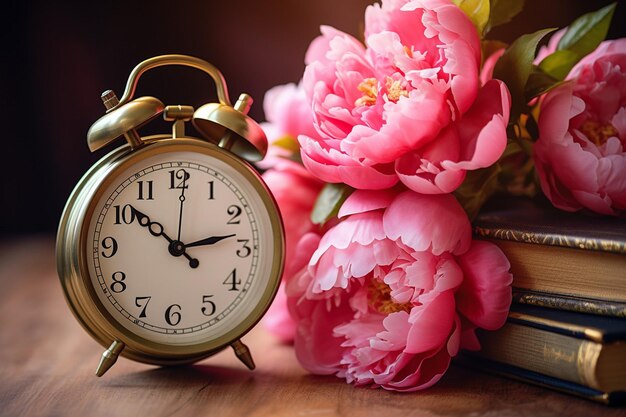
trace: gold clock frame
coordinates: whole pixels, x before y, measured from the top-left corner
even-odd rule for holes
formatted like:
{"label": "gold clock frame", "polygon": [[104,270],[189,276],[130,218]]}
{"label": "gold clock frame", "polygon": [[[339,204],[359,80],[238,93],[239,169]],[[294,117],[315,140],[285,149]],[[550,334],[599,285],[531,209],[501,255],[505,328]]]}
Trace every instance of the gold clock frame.
{"label": "gold clock frame", "polygon": [[[135,150],[128,143],[111,152],[94,165],[81,179],[66,204],[58,230],[56,247],[58,272],[67,301],[74,315],[85,330],[106,349],[96,374],[101,375],[115,362],[118,354],[139,362],[160,365],[171,365],[191,363],[212,355],[232,344],[236,354],[252,369],[254,364],[245,346],[238,340],[258,322],[269,307],[278,289],[284,265],[284,253],[285,245],[282,221],[275,202],[268,188],[249,164],[233,154],[207,141],[190,137],[175,138],[167,134],[142,138],[144,144]],[[271,276],[258,304],[241,323],[222,336],[203,343],[183,346],[158,343],[143,338],[131,332],[114,319],[99,300],[91,283],[86,254],[88,226],[94,213],[95,206],[106,188],[127,168],[148,157],[162,153],[176,151],[189,151],[201,153],[218,159],[230,165],[250,183],[261,198],[270,219],[274,244],[271,262]]]}
{"label": "gold clock frame", "polygon": [[[252,370],[255,366],[247,347],[239,339],[255,325],[269,307],[277,291],[284,266],[285,241],[282,221],[274,199],[258,173],[245,160],[252,162],[262,159],[267,150],[267,139],[261,127],[247,115],[253,98],[243,92],[232,106],[224,77],[212,64],[195,57],[174,54],[153,57],[138,64],[131,72],[121,100],[109,89],[101,97],[108,112],[91,126],[87,135],[87,143],[91,151],[96,151],[123,135],[128,143],[111,152],[99,161],[84,175],[70,196],[63,212],[57,235],[57,269],[68,304],[79,322],[92,337],[108,349],[103,353],[95,375],[102,376],[115,362],[119,355],[141,362],[160,365],[171,365],[195,362],[213,354],[231,344],[238,358]],[[148,340],[123,327],[106,309],[99,299],[91,283],[86,254],[88,229],[95,207],[105,189],[123,170],[152,155],[187,150],[205,154],[220,160],[234,169],[248,181],[260,197],[271,223],[274,246],[271,261],[270,280],[258,303],[244,320],[224,335],[202,343],[183,345],[172,345]],[[201,70],[210,76],[215,83],[218,102],[205,104],[196,110],[192,107],[182,105],[166,106],[155,97],[142,97],[131,101],[141,75],[150,69],[172,65],[185,66]],[[162,114],[165,120],[173,122],[171,135],[165,134],[141,138],[136,129]],[[204,140],[185,135],[185,124],[191,122]]]}

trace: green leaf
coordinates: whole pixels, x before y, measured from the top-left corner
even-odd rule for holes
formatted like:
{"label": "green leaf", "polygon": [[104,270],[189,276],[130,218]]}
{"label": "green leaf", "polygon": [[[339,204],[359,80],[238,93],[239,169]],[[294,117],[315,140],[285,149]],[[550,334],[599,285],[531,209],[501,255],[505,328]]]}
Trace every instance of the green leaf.
{"label": "green leaf", "polygon": [[453,0],[454,3],[462,9],[464,13],[468,16],[478,31],[479,34],[482,38],[482,35],[489,19],[490,15],[490,0]]}
{"label": "green leaf", "polygon": [[615,8],[617,3],[613,3],[595,12],[591,12],[584,15],[575,20],[569,27],[559,42],[557,50],[569,50],[578,54],[581,58],[593,51],[606,37]]}
{"label": "green leaf", "polygon": [[559,81],[564,80],[572,68],[585,56],[594,50],[606,37],[615,8],[616,2],[597,11],[586,14],[575,20],[568,28],[563,36],[560,40],[556,51],[543,59],[539,65],[542,71]]}
{"label": "green leaf", "polygon": [[578,54],[569,50],[557,50],[542,60],[539,67],[544,73],[557,81],[564,80],[569,72],[580,59]]}
{"label": "green leaf", "polygon": [[493,28],[509,22],[523,9],[525,0],[490,0],[490,17],[484,30],[484,34],[488,33]]}
{"label": "green leaf", "polygon": [[525,87],[525,98],[527,102],[533,98],[543,94],[560,85],[563,83],[545,72],[538,67],[535,67],[533,71],[530,75]]}
{"label": "green leaf", "polygon": [[346,199],[354,190],[350,187],[344,184],[339,184],[329,183],[324,186],[320,192],[317,198],[311,214],[311,221],[315,224],[323,224],[331,218],[337,215],[341,206]]}
{"label": "green leaf", "polygon": [[510,90],[512,103],[510,122],[515,122],[523,110],[526,106],[525,93],[526,84],[533,69],[533,62],[538,43],[549,33],[554,32],[554,28],[536,31],[535,33],[523,35],[514,41],[498,61],[494,70],[494,74],[493,78],[499,79],[505,82]]}
{"label": "green leaf", "polygon": [[480,209],[484,204],[498,189],[498,177],[501,171],[500,165],[497,163],[489,167],[467,172],[466,178],[459,188],[453,192],[455,196],[469,217],[470,221],[476,217]]}

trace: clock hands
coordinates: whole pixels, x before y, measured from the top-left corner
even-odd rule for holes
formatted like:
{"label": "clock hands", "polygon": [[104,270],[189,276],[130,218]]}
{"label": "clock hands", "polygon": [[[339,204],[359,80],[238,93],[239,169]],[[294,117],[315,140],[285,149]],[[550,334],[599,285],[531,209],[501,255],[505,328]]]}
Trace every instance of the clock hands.
{"label": "clock hands", "polygon": [[203,239],[187,244],[184,245],[185,248],[187,248],[206,245],[212,245],[222,240],[232,237],[236,236],[235,234],[231,234],[229,235],[217,236],[213,236]]}
{"label": "clock hands", "polygon": [[[144,214],[133,206],[129,205],[140,226],[146,227],[153,236],[157,237],[162,236],[169,242],[168,250],[171,255],[176,257],[183,256],[189,261],[189,266],[192,268],[196,268],[200,265],[198,259],[194,258],[187,254],[186,249],[192,247],[213,245],[225,239],[236,236],[235,234],[216,236],[212,236],[187,244],[185,244],[179,240],[175,240],[171,238],[164,232],[164,228],[159,222],[151,221],[148,215]],[[181,197],[181,212],[179,219],[182,220],[182,208],[184,200],[184,188]],[[179,234],[180,232],[180,221],[179,222]]]}
{"label": "clock hands", "polygon": [[182,182],[181,189],[182,189],[180,197],[179,195],[180,204],[179,219],[178,226],[178,230],[177,241],[180,241],[183,213],[183,208],[185,200],[185,197],[186,181],[188,179],[188,175],[186,171],[181,169],[182,173]]}
{"label": "clock hands", "polygon": [[189,261],[189,266],[192,268],[196,268],[200,265],[198,260],[188,255],[185,251],[185,245],[178,240],[173,240],[164,232],[164,228],[160,223],[151,221],[151,219],[145,214],[141,212],[131,205],[131,209],[137,219],[140,226],[148,228],[149,232],[155,237],[162,236],[169,242],[168,250],[171,255],[176,257],[183,256]]}

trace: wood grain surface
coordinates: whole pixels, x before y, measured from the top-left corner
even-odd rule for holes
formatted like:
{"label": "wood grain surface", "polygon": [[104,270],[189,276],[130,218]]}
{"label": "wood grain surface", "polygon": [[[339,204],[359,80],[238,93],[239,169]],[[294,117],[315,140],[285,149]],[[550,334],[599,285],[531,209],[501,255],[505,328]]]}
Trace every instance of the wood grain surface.
{"label": "wood grain surface", "polygon": [[102,348],[85,333],[73,317],[66,305],[56,272],[53,240],[47,236],[0,241],[0,416],[211,416],[307,416],[316,417],[339,416],[534,416],[611,416],[626,415],[626,409],[613,409],[580,399],[509,380],[453,366],[438,385],[424,392],[401,394],[375,389],[356,388],[332,376],[324,377],[309,375],[298,365],[292,347],[280,345],[259,326],[243,339],[252,350],[258,368],[249,372],[234,356],[230,349],[192,366],[160,368],[135,363],[123,358],[102,378],[95,377],[94,373]]}

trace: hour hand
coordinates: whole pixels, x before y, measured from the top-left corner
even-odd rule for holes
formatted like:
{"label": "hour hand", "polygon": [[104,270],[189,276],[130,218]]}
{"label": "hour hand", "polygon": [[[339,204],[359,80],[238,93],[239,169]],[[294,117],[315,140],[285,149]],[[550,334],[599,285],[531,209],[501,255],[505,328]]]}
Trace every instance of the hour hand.
{"label": "hour hand", "polygon": [[237,236],[234,234],[229,234],[231,235],[213,236],[203,239],[187,244],[185,244],[185,248],[193,247],[197,246],[212,245],[222,240],[232,237]]}
{"label": "hour hand", "polygon": [[160,223],[151,221],[151,219],[145,214],[141,212],[134,207],[130,206],[134,214],[137,219],[139,224],[143,227],[147,227],[151,234],[155,237],[162,236],[171,243],[172,239],[168,235],[163,232],[163,227]]}
{"label": "hour hand", "polygon": [[156,237],[161,236],[165,238],[169,243],[168,250],[171,255],[176,257],[183,256],[189,261],[189,266],[192,268],[196,268],[200,265],[197,259],[193,258],[185,252],[185,245],[180,241],[171,239],[164,231],[163,227],[160,223],[151,221],[149,217],[132,206],[130,206],[140,225],[147,228],[152,235]]}

